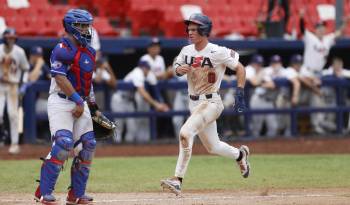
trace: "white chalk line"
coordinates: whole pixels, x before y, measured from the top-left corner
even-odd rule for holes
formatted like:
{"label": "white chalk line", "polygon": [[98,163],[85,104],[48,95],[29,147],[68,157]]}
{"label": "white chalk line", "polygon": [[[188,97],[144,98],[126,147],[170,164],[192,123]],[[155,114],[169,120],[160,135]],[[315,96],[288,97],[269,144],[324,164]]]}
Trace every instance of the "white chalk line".
{"label": "white chalk line", "polygon": [[[149,198],[127,199],[119,199],[99,200],[95,200],[94,203],[104,203],[125,202],[150,202],[171,201],[187,201],[200,200],[207,201],[218,200],[223,201],[221,200],[244,199],[258,199],[279,198],[290,198],[311,197],[346,197],[346,196],[327,194],[314,194],[298,195],[280,194],[278,195],[256,196],[224,196],[202,197],[175,197],[175,196],[167,198],[162,197],[156,198]],[[6,203],[15,202],[35,202],[33,198],[33,200],[25,199],[8,199],[4,198],[6,199],[0,199],[0,202]]]}

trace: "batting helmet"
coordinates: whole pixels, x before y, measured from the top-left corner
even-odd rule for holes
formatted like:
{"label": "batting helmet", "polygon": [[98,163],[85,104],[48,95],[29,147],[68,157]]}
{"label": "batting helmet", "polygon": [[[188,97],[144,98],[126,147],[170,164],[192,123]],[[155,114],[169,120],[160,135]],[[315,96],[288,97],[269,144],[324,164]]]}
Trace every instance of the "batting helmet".
{"label": "batting helmet", "polygon": [[3,35],[3,40],[5,44],[8,44],[8,39],[11,38],[15,38],[17,41],[17,37],[16,30],[13,28],[7,27],[9,28],[4,29],[6,30],[4,31],[2,37]]}
{"label": "batting helmet", "polygon": [[[70,9],[65,15],[63,20],[63,24],[65,29],[67,33],[71,34],[81,45],[85,47],[87,45],[91,43],[92,35],[92,28],[91,26],[93,22],[93,18],[91,14],[88,11],[80,9]],[[89,27],[87,31],[82,29],[77,25],[86,25]]]}
{"label": "batting helmet", "polygon": [[212,22],[209,17],[203,14],[199,13],[194,13],[196,14],[192,14],[189,19],[184,21],[184,22],[187,26],[191,23],[194,23],[199,25],[198,32],[200,35],[205,36],[209,36],[212,28]]}

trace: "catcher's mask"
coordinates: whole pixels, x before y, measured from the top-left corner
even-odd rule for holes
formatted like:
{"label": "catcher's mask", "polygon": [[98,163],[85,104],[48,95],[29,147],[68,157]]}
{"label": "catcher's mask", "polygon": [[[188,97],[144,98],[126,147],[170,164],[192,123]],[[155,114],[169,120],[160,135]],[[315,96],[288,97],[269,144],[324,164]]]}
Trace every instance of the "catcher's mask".
{"label": "catcher's mask", "polygon": [[63,25],[67,33],[71,34],[83,47],[85,47],[91,43],[92,35],[92,28],[93,18],[91,14],[88,11],[80,9],[70,9],[65,15],[63,21]]}

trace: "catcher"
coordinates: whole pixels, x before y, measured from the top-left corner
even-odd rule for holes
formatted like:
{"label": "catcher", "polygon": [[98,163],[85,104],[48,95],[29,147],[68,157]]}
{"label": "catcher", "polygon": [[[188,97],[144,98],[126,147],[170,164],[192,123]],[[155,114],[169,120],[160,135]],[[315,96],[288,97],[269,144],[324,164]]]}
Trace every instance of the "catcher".
{"label": "catcher", "polygon": [[74,150],[74,157],[71,169],[71,182],[67,198],[67,204],[91,204],[93,200],[92,197],[85,195],[86,186],[88,181],[91,163],[96,145],[95,135],[93,129],[93,119],[103,127],[112,131],[116,126],[102,115],[96,104],[92,84],[92,75],[95,65],[95,50],[90,46],[93,17],[90,13],[84,10],[76,9],[71,9],[65,15],[63,21],[63,25],[67,34],[56,46],[52,52],[50,59],[51,65],[51,73],[52,77],[48,101],[48,115],[53,144],[50,152],[43,161],[40,174],[40,183],[36,190],[35,195],[36,201],[45,204],[58,204],[55,198],[52,194],[58,177],[64,163],[68,158],[70,152]]}

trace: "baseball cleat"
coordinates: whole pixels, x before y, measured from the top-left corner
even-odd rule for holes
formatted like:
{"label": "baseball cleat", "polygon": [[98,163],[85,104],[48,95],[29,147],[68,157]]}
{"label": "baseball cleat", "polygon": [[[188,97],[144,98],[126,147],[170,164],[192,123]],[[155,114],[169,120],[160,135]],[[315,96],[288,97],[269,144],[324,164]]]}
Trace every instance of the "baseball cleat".
{"label": "baseball cleat", "polygon": [[164,189],[162,190],[166,189],[170,190],[170,191],[178,196],[180,193],[181,195],[181,182],[177,179],[173,178],[175,179],[167,179],[161,180],[161,187]]}
{"label": "baseball cleat", "polygon": [[72,205],[89,204],[93,204],[93,198],[89,196],[85,195],[81,196],[80,198],[76,198],[73,193],[73,191],[71,188],[68,193],[68,195],[66,201],[66,205]]}
{"label": "baseball cleat", "polygon": [[36,190],[34,199],[35,201],[45,205],[58,205],[58,203],[56,199],[53,195],[46,195],[42,196],[40,192],[40,186],[38,186]]}
{"label": "baseball cleat", "polygon": [[8,152],[11,154],[14,154],[15,155],[20,153],[20,148],[18,144],[12,144],[14,145],[10,145]]}
{"label": "baseball cleat", "polygon": [[242,157],[240,161],[237,161],[237,163],[240,169],[241,173],[244,178],[247,178],[249,176],[250,170],[250,165],[248,161],[248,157],[250,153],[249,150],[249,149],[246,145],[242,145],[239,149],[242,154]]}

